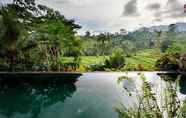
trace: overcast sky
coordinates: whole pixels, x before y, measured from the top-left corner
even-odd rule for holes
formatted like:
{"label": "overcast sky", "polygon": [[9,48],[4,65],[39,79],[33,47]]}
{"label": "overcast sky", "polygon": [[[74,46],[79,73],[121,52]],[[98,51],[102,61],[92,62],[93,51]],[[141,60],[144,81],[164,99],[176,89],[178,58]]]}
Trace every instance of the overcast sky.
{"label": "overcast sky", "polygon": [[113,32],[119,31],[122,27],[130,31],[137,29],[140,27],[144,26],[148,26],[164,24],[168,24],[178,22],[186,22],[186,13],[184,13],[184,4],[186,4],[186,0],[35,0],[39,3],[41,3],[51,7],[57,10],[58,10],[67,17],[75,19],[77,23],[81,25],[82,27],[81,32],[88,30],[92,32],[104,32],[108,31]]}

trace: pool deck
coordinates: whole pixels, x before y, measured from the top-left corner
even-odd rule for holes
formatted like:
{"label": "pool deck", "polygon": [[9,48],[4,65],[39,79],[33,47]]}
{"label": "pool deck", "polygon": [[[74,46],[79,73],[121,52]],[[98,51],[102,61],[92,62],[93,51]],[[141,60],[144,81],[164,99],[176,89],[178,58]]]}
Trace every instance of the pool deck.
{"label": "pool deck", "polygon": [[6,76],[11,77],[28,77],[32,76],[36,77],[40,76],[38,77],[50,77],[65,78],[77,78],[81,76],[82,75],[81,73],[71,72],[0,72],[0,77],[8,77]]}
{"label": "pool deck", "polygon": [[42,72],[38,71],[40,72],[34,71],[36,72],[32,71],[27,71],[23,72],[0,72],[0,74],[78,74],[78,75],[82,73],[74,72],[51,72],[53,71],[46,72]]}
{"label": "pool deck", "polygon": [[[53,71],[49,72],[38,72],[34,71],[36,72],[24,71],[26,72],[0,72],[0,77],[8,77],[6,76],[15,77],[26,77],[24,76],[28,77],[32,76],[36,77],[40,76],[41,77],[50,77],[65,78],[77,78],[83,75],[85,73],[71,72],[51,72]],[[93,72],[84,72],[87,73],[151,73],[166,74],[181,74],[186,75],[186,71],[132,71],[116,72],[110,72],[100,71],[97,71]]]}

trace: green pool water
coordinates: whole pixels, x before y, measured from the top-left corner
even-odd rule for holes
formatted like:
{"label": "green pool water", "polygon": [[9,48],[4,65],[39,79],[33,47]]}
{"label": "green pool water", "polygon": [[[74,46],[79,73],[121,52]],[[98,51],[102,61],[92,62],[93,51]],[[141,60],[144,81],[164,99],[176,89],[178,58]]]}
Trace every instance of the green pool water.
{"label": "green pool water", "polygon": [[[126,105],[130,105],[131,98],[126,95],[123,91],[123,86],[117,83],[118,77],[125,75],[124,73],[84,73],[82,76],[74,80],[66,78],[62,78],[58,81],[52,80],[47,83],[37,82],[32,83],[22,82],[15,82],[10,79],[8,81],[0,80],[0,118],[118,118],[118,114],[115,110],[116,106],[123,102]],[[148,73],[147,76],[153,80],[159,77],[156,73],[151,73],[153,74]],[[130,76],[136,77],[138,75],[135,73],[130,73]],[[185,91],[183,87],[181,91]]]}

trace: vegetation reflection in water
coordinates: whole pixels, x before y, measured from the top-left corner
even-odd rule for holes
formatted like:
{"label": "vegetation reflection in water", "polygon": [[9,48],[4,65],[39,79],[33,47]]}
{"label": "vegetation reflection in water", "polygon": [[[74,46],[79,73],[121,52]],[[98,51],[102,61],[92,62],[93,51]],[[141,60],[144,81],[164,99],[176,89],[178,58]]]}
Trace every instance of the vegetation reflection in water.
{"label": "vegetation reflection in water", "polygon": [[[110,116],[110,118],[158,118],[164,117],[165,114],[159,106],[159,98],[156,97],[161,93],[154,92],[154,90],[157,86],[153,82],[158,82],[162,81],[162,93],[164,96],[163,100],[166,100],[166,106],[162,109],[168,111],[168,118],[181,117],[185,117],[186,110],[186,106],[183,99],[180,99],[180,94],[185,95],[185,89],[184,85],[185,81],[185,75],[171,74],[157,74],[149,73],[150,77],[142,74],[132,73],[131,74],[134,78],[131,79],[128,74],[96,73],[89,73],[84,75],[79,79],[69,79],[71,78],[62,79],[54,78],[56,79],[46,78],[33,78],[20,80],[19,78],[7,78],[1,79],[0,84],[0,118],[46,118],[42,116],[46,116],[49,118],[54,118],[52,117],[60,118],[66,116],[65,118],[100,118]],[[118,91],[115,91],[115,87],[122,84],[121,90],[126,91],[120,95],[131,97],[131,99],[126,99],[118,95]],[[127,80],[123,80],[123,78],[118,79],[119,84],[117,84],[117,77],[126,75]],[[130,102],[134,102],[136,106],[134,108],[129,105],[125,106]],[[124,83],[128,80],[132,80],[127,83],[127,87],[124,86]],[[133,99],[134,94],[138,94],[137,99]],[[141,90],[142,91],[135,91],[135,87]],[[141,106],[138,105],[139,101],[135,100],[141,100]],[[120,100],[122,101],[122,104],[117,105]],[[138,80],[142,81],[141,85]],[[66,114],[68,113],[72,113],[72,115]],[[139,84],[133,83],[134,81]],[[141,79],[137,78],[141,76]],[[76,113],[78,109],[78,115]],[[149,79],[154,81],[149,81]]]}
{"label": "vegetation reflection in water", "polygon": [[[19,79],[15,78],[2,78],[0,84],[0,117],[15,117],[17,113],[18,114],[25,114],[27,115],[22,117],[37,118],[42,109],[43,109],[58,102],[62,102],[62,103],[67,99],[65,98],[71,97],[74,92],[76,91],[76,87],[74,84],[76,80],[77,79],[64,79],[66,78],[60,79],[52,79],[54,80],[49,79],[45,79],[41,81],[40,79],[44,79],[42,78],[38,79],[28,78],[23,81],[19,81]],[[25,81],[29,79],[32,79],[32,83]],[[19,118],[22,116],[18,116]]]}
{"label": "vegetation reflection in water", "polygon": [[157,86],[154,87],[147,79],[143,74],[140,74],[141,84],[142,85],[136,85],[135,80],[127,76],[123,76],[119,78],[118,79],[118,83],[126,81],[129,83],[127,84],[133,85],[133,89],[129,89],[125,86],[123,86],[123,87],[127,93],[130,93],[127,95],[134,97],[133,105],[131,106],[127,106],[123,104],[121,104],[115,108],[116,112],[118,113],[120,118],[185,118],[186,116],[186,100],[185,98],[181,100],[178,92],[185,95],[185,87],[184,85],[186,76],[185,75],[173,74],[159,74],[160,78],[161,76],[161,82],[163,79],[164,85],[160,85],[161,87],[159,91],[158,90]]}

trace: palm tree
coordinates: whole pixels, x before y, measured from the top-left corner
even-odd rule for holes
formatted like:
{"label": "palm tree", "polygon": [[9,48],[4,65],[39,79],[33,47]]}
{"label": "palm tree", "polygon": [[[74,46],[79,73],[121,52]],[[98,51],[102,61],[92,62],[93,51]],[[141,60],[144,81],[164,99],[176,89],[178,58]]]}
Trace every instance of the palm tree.
{"label": "palm tree", "polygon": [[106,33],[102,33],[97,36],[97,41],[101,43],[101,47],[102,51],[101,49],[101,55],[105,55],[106,45],[106,41],[109,41],[110,37],[110,34]]}

